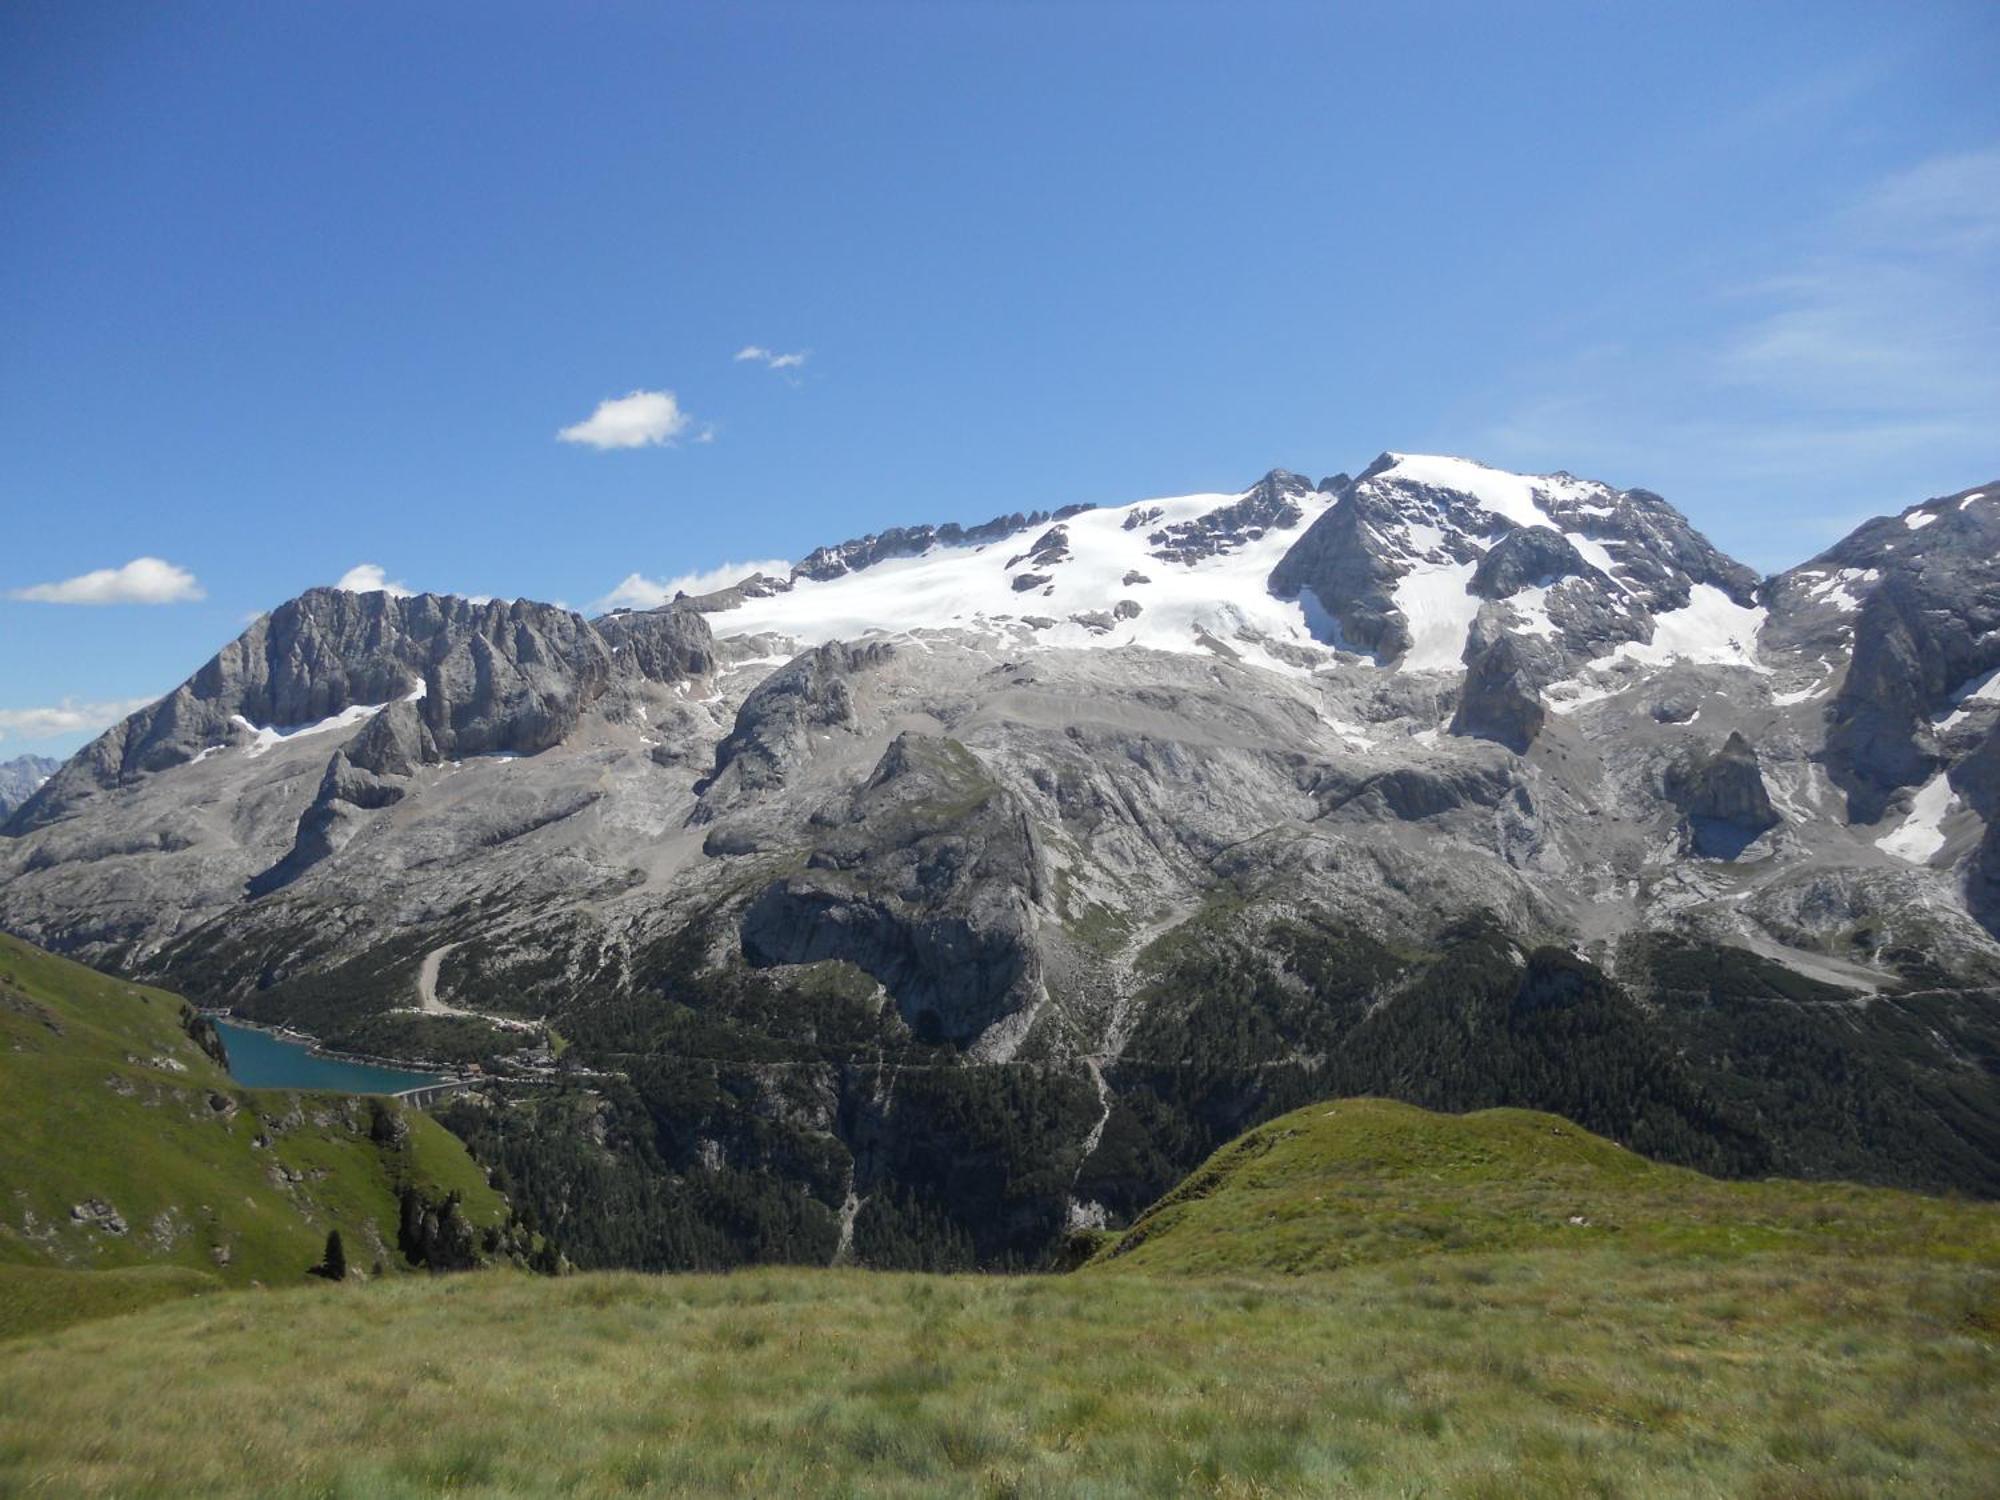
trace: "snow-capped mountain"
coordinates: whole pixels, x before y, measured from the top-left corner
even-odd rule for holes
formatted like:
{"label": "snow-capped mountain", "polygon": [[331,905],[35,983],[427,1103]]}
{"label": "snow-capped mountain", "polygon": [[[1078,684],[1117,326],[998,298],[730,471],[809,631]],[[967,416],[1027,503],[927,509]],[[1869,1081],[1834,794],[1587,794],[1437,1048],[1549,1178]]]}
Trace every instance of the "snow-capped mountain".
{"label": "snow-capped mountain", "polygon": [[1208,652],[1220,641],[1269,670],[1309,673],[1353,653],[1402,671],[1461,671],[1484,613],[1495,628],[1551,641],[1574,668],[1627,655],[1636,660],[1746,661],[1761,621],[1754,573],[1719,554],[1659,497],[1562,475],[1520,476],[1454,457],[1385,454],[1355,481],[1339,475],[1319,483],[1276,469],[1243,494],[1199,494],[1001,520],[953,537],[928,527],[822,548],[785,578],[763,577],[688,604],[706,611],[719,638],[772,634],[803,645],[911,630],[991,629],[1027,648],[1135,647]]}
{"label": "snow-capped mountain", "polygon": [[[856,1234],[887,1212],[951,1213],[979,1174],[947,1183],[921,1143],[946,1130],[962,1166],[1004,1089],[1007,1146],[987,1177],[1062,1165],[1004,1231],[965,1210],[978,1256],[1038,1254],[1068,1214],[1124,1213],[1211,1144],[1290,1099],[1459,1079],[1427,1102],[1598,1107],[1632,1089],[1542,1095],[1579,1057],[1520,973],[1572,974],[1548,994],[1613,996],[1588,1024],[1617,1027],[1630,1076],[1684,1079],[1667,1136],[1687,1158],[2000,1189],[2000,1142],[1977,1144],[2000,1108],[1990,990],[2000,970],[2000,485],[1924,502],[1765,582],[1720,553],[1661,497],[1564,475],[1515,475],[1456,458],[1386,453],[1351,480],[1274,471],[1244,490],[896,529],[820,548],[784,574],[593,621],[548,604],[312,591],[271,611],[173,693],[87,746],[14,813],[0,842],[0,923],[44,943],[377,1052],[508,1050],[524,1022],[559,1026],[575,1058],[640,1091],[672,1173],[776,1172]],[[1802,1109],[1783,1081],[1803,1057],[1838,1057],[1852,1110],[1902,1125],[1858,1141]],[[1470,1033],[1425,1008],[1487,993],[1534,1058],[1505,1073],[1497,1040],[1447,1067],[1421,1050]],[[964,1080],[884,1082],[885,1057]],[[1447,983],[1446,967],[1474,951],[1485,968]]]}

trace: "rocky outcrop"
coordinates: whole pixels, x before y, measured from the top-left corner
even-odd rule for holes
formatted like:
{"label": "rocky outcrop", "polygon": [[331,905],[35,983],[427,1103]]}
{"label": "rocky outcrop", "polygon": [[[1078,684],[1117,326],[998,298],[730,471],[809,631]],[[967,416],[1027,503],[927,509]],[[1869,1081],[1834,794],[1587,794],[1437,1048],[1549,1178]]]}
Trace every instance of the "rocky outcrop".
{"label": "rocky outcrop", "polygon": [[7,829],[18,834],[74,814],[94,797],[236,741],[249,725],[283,729],[320,722],[360,706],[411,698],[439,754],[460,755],[500,751],[533,754],[558,743],[613,680],[613,657],[603,639],[577,613],[529,601],[476,601],[428,594],[405,597],[322,588],[309,591],[259,619],[172,694],[113,727],[70,762],[15,813]]}
{"label": "rocky outcrop", "polygon": [[1060,522],[1093,508],[1084,503],[1049,511],[1014,512],[971,527],[953,523],[894,528],[815,550],[793,568],[792,579],[830,580],[892,558],[920,555],[934,546],[951,547],[981,546],[1052,521]]}
{"label": "rocky outcrop", "polygon": [[1027,552],[1010,558],[1006,566],[1010,570],[1026,562],[1038,567],[1051,567],[1067,560],[1070,556],[1067,527],[1059,524],[1049,528],[1033,543]]}
{"label": "rocky outcrop", "polygon": [[344,758],[355,767],[379,777],[410,777],[420,766],[437,763],[443,758],[437,743],[416,702],[398,701],[372,716],[359,734],[344,747]]}
{"label": "rocky outcrop", "polygon": [[1359,820],[1414,822],[1435,819],[1463,810],[1491,809],[1500,805],[1515,789],[1516,782],[1499,763],[1476,763],[1462,766],[1402,767],[1380,772],[1366,772],[1340,767],[1318,767],[1305,784],[1318,805],[1320,817],[1342,816]]}
{"label": "rocky outcrop", "polygon": [[712,630],[700,611],[672,605],[655,610],[619,612],[593,621],[596,630],[610,646],[620,670],[654,682],[668,685],[712,675],[716,667],[715,644]]}
{"label": "rocky outcrop", "polygon": [[1686,837],[1691,851],[1705,858],[1734,859],[1759,836],[1782,822],[1771,800],[1755,750],[1740,732],[1732,732],[1720,748],[1709,754],[1690,755],[1668,767],[1664,780],[1667,797],[1683,814]]}
{"label": "rocky outcrop", "polygon": [[1560,668],[1560,655],[1543,640],[1499,633],[1482,642],[1475,636],[1458,705],[1449,730],[1453,735],[1492,739],[1518,754],[1524,754],[1547,721],[1547,712],[1538,689]]}
{"label": "rocky outcrop", "polygon": [[2000,482],[1922,503],[1900,514],[1871,521],[1809,562],[1772,580],[1766,646],[1826,662],[1849,661],[1830,706],[1825,761],[1830,777],[1848,796],[1850,821],[1877,822],[1900,789],[1922,783],[1950,758],[1951,748],[1940,743],[1936,725],[1972,681],[2000,667]]}
{"label": "rocky outcrop", "polygon": [[1286,470],[1276,468],[1265,475],[1242,499],[1199,516],[1152,532],[1147,539],[1152,555],[1167,563],[1191,564],[1231,551],[1262,538],[1269,530],[1294,527],[1304,518],[1301,501],[1315,493],[1310,480]]}
{"label": "rocky outcrop", "polygon": [[288,885],[317,863],[339,852],[358,832],[368,812],[394,805],[405,796],[406,787],[353,762],[344,750],[333,753],[312,803],[299,819],[293,846],[279,863],[249,880],[245,892],[254,898]]}
{"label": "rocky outcrop", "polygon": [[696,821],[707,822],[746,794],[768,792],[783,784],[807,757],[813,731],[848,725],[854,719],[850,679],[893,658],[894,648],[885,642],[854,646],[835,642],[805,653],[774,673],[749,694],[737,714],[733,730],[717,747],[714,771],[700,786],[701,802],[695,812]]}
{"label": "rocky outcrop", "polygon": [[831,959],[854,963],[881,984],[916,1037],[968,1048],[1035,1003],[1040,985],[1033,912],[1043,880],[1025,809],[990,777],[970,750],[950,739],[906,733],[894,740],[866,782],[853,794],[838,825],[811,850],[805,871],[770,884],[751,904],[740,924],[743,952],[754,965],[797,964]]}
{"label": "rocky outcrop", "polygon": [[[1368,653],[1385,662],[1401,656],[1412,643],[1408,625],[1395,603],[1394,587],[1406,570],[1388,555],[1369,531],[1367,509],[1351,485],[1339,501],[1308,528],[1274,568],[1269,581],[1271,592],[1282,599],[1298,599],[1309,592],[1320,611],[1337,625],[1337,634],[1328,644]],[[1364,480],[1383,465],[1387,455],[1363,475]]]}
{"label": "rocky outcrop", "polygon": [[1469,592],[1486,600],[1502,600],[1530,587],[1548,587],[1566,578],[1581,577],[1606,582],[1602,574],[1588,564],[1567,537],[1547,526],[1527,526],[1508,532],[1481,558],[1467,587]]}

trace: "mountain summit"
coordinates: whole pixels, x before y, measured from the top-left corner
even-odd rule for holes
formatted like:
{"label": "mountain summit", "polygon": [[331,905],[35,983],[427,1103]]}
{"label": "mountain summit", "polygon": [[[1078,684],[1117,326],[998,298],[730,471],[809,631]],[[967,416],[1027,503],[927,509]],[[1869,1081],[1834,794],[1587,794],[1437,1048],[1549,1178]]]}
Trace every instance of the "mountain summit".
{"label": "mountain summit", "polygon": [[2000,485],[1923,502],[1762,583],[1651,492],[1434,456],[1384,454],[1350,480],[1274,470],[1243,490],[895,529],[820,548],[784,574],[593,621],[548,604],[313,591],[270,612],[172,693],[87,746],[13,814],[0,845],[0,923],[43,943],[359,1049],[531,1069],[536,1033],[559,1032],[591,1091],[526,1093],[478,1121],[540,1212],[562,1213],[568,1173],[610,1173],[629,1241],[674,1264],[752,1254],[950,1253],[986,1265],[1036,1259],[1067,1224],[1129,1216],[1221,1141],[1289,1106],[1337,1092],[1393,1092],[1435,1108],[1518,1102],[1706,1170],[1821,1173],[2000,1192],[1999,1100],[1990,994],[2000,982],[2000,855],[1989,828],[2000,786]]}

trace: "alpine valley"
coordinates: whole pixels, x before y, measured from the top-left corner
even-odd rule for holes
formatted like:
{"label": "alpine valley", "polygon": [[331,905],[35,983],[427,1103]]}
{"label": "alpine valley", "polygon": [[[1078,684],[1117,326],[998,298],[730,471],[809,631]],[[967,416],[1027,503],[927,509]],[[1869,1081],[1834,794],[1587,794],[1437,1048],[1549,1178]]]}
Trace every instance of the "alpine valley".
{"label": "alpine valley", "polygon": [[784,574],[593,620],[554,604],[314,589],[262,616],[182,684],[54,769],[8,816],[0,842],[0,928],[92,966],[357,1053],[481,1071],[487,1081],[436,1110],[524,1215],[580,1267],[689,1268],[767,1261],[1022,1269],[1056,1262],[1076,1229],[1127,1223],[1226,1141],[1316,1099],[1371,1094],[1456,1112],[1501,1105],[1553,1112],[1657,1160],[1722,1176],[1819,1178],[2000,1197],[2000,482],[1918,502],[1768,579],[1721,554],[1658,494],[1444,458],[1386,453],[1350,479],[1273,471],[1243,491],[894,529],[817,550]]}

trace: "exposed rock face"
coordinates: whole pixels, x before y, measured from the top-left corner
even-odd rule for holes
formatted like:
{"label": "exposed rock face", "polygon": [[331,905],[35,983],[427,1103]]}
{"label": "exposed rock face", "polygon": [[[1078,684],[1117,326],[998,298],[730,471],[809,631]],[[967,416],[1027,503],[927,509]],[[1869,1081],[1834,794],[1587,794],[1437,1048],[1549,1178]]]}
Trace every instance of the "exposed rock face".
{"label": "exposed rock face", "polygon": [[1938,725],[1982,676],[2000,667],[2000,482],[1927,501],[1896,516],[1873,520],[1815,559],[1772,580],[1769,643],[1828,664],[1850,658],[1831,705],[1826,764],[1835,784],[1848,794],[1851,820],[1869,824],[1880,818],[1896,791],[1925,781],[1953,752],[1940,742]]}
{"label": "exposed rock face", "polygon": [[1236,549],[1262,538],[1269,530],[1295,527],[1303,517],[1300,500],[1315,493],[1313,485],[1303,477],[1281,468],[1267,473],[1242,500],[1209,512],[1193,520],[1177,523],[1151,533],[1147,539],[1154,556],[1167,563],[1191,564]]}
{"label": "exposed rock face", "polygon": [[1546,723],[1547,713],[1537,688],[1554,677],[1561,659],[1545,641],[1498,633],[1482,643],[1476,639],[1469,649],[1468,668],[1450,733],[1490,739],[1523,754]]}
{"label": "exposed rock face", "polygon": [[894,648],[886,643],[852,646],[834,643],[804,654],[768,677],[744,700],[731,733],[717,746],[714,772],[701,787],[700,819],[707,820],[747,794],[769,791],[781,785],[808,755],[810,737],[815,731],[848,725],[854,719],[848,679],[894,657]]}
{"label": "exposed rock face", "polygon": [[1469,592],[1489,600],[1506,599],[1528,587],[1547,588],[1569,577],[1601,578],[1564,535],[1549,526],[1523,526],[1507,533],[1480,559],[1468,585]]}
{"label": "exposed rock face", "polygon": [[[1366,503],[1352,500],[1351,485],[1339,501],[1306,531],[1274,569],[1269,580],[1272,593],[1291,600],[1309,591],[1339,627],[1339,639],[1330,642],[1390,660],[1403,656],[1412,641],[1406,621],[1397,608],[1393,589],[1403,573],[1369,533]],[[1383,467],[1383,459],[1363,475],[1364,482]]]}
{"label": "exposed rock face", "polygon": [[247,732],[239,722],[280,729],[314,724],[359,707],[412,698],[439,754],[533,753],[560,742],[613,679],[612,653],[594,629],[575,613],[526,601],[480,603],[429,594],[406,598],[315,588],[262,617],[172,694],[108,731],[71,762],[15,813],[10,829],[21,833],[73,814],[94,797],[232,743]]}
{"label": "exposed rock face", "polygon": [[1708,755],[1692,755],[1668,769],[1665,783],[1669,799],[1685,813],[1691,850],[1702,857],[1733,859],[1758,836],[1782,822],[1771,801],[1754,748],[1739,731],[1732,731],[1720,748]]}
{"label": "exposed rock face", "polygon": [[1007,565],[1010,570],[1026,561],[1037,567],[1051,567],[1069,559],[1068,530],[1060,524],[1050,528],[1039,537],[1027,552],[1011,557]]}
{"label": "exposed rock face", "polygon": [[711,675],[716,667],[714,637],[705,617],[698,611],[670,606],[660,609],[616,613],[593,623],[617,657],[619,667],[655,682],[668,684]]}
{"label": "exposed rock face", "polygon": [[[1755,574],[1719,553],[1661,498],[1643,490],[1620,491],[1562,474],[1523,479],[1462,462],[1383,454],[1353,482],[1335,488],[1336,502],[1301,536],[1270,574],[1270,590],[1280,598],[1313,597],[1329,622],[1328,643],[1371,653],[1383,662],[1401,661],[1413,646],[1411,613],[1428,614],[1464,593],[1487,600],[1515,600],[1531,589],[1542,595],[1515,628],[1553,640],[1570,669],[1605,655],[1622,642],[1651,640],[1655,615],[1688,608],[1696,588],[1707,587],[1742,608],[1755,601]],[[1454,648],[1421,664],[1435,668],[1460,658]]]}
{"label": "exposed rock face", "polygon": [[1070,505],[1054,511],[1037,511],[999,516],[983,524],[967,527],[954,523],[891,528],[886,531],[815,550],[793,569],[792,577],[825,581],[891,558],[919,555],[934,546],[951,547],[977,546],[1001,540],[1038,525],[1062,521],[1092,508],[1087,505]]}
{"label": "exposed rock face", "polygon": [[426,670],[427,694],[419,707],[444,754],[537,753],[559,743],[575,725],[584,709],[604,693],[613,675],[613,662],[602,638],[578,615],[519,604],[493,607],[468,628],[433,637],[433,658]]}
{"label": "exposed rock face", "polygon": [[[365,822],[364,813],[393,805],[402,799],[407,789],[399,782],[409,771],[389,779],[353,762],[344,751],[336,751],[327,767],[312,805],[300,817],[292,849],[278,864],[252,878],[245,889],[252,897],[264,895],[292,882],[313,865],[341,851]],[[386,709],[377,719],[385,719],[391,711]]]}
{"label": "exposed rock face", "polygon": [[754,964],[794,964],[834,958],[852,962],[872,976],[891,994],[904,1020],[919,1038],[973,1046],[1007,1020],[1031,1008],[1039,997],[1039,962],[1032,937],[1042,879],[1025,809],[983,770],[974,754],[953,740],[905,733],[892,742],[868,780],[854,793],[837,826],[810,852],[807,871],[767,886],[746,911],[741,928],[744,952]]}
{"label": "exposed rock face", "polygon": [[371,717],[359,735],[345,747],[345,757],[353,766],[380,777],[411,777],[420,766],[437,763],[442,757],[436,741],[417,704],[406,700],[393,703]]}

